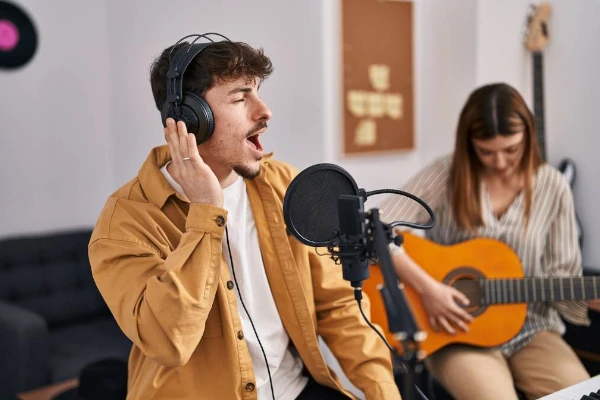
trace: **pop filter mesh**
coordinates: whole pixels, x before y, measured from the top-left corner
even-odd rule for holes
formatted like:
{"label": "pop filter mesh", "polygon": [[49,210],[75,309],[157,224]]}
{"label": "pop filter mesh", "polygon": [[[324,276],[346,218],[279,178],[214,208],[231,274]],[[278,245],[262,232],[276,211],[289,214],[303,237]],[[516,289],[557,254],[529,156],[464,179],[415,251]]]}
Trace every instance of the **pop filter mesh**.
{"label": "pop filter mesh", "polygon": [[300,241],[311,246],[326,246],[332,243],[338,236],[335,232],[339,230],[338,209],[338,198],[342,195],[358,195],[358,189],[354,180],[347,171],[336,165],[330,164],[317,164],[301,172],[291,183],[285,195],[283,211],[288,230]]}

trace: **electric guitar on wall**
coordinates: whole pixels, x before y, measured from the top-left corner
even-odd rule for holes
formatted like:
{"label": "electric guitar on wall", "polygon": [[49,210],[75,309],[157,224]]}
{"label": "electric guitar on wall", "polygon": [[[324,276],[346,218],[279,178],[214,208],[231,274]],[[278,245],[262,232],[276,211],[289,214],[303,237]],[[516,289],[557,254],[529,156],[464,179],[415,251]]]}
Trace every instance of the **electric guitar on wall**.
{"label": "electric guitar on wall", "polygon": [[[404,285],[403,291],[418,327],[428,335],[420,344],[421,359],[452,343],[460,343],[483,347],[494,347],[509,341],[521,330],[525,322],[528,303],[589,300],[600,297],[600,276],[580,277],[525,277],[518,255],[506,244],[495,239],[477,238],[449,246],[440,245],[410,233],[404,233],[403,247],[410,257],[435,279],[457,289],[469,298],[471,304],[464,309],[474,317],[467,332],[458,330],[455,336],[441,330],[436,332],[431,329],[420,295],[410,285]],[[377,287],[384,282],[379,266],[371,266],[369,279],[363,281],[363,291],[368,294],[371,302],[371,321],[382,327],[389,343],[402,351],[401,347],[387,329],[387,314]]]}
{"label": "electric guitar on wall", "polygon": [[[549,39],[548,21],[552,10],[550,4],[545,2],[535,6],[531,4],[531,10],[527,18],[527,26],[525,32],[525,46],[532,53],[533,61],[533,110],[536,128],[536,133],[541,155],[545,162],[547,159],[547,148],[545,134],[544,86],[543,71],[543,52],[548,43]],[[571,187],[574,185],[576,174],[576,167],[574,161],[569,158],[563,158],[557,167],[567,178]],[[583,240],[583,230],[579,217],[576,215],[579,244],[581,248]]]}
{"label": "electric guitar on wall", "polygon": [[[525,46],[533,55],[533,86],[534,112],[537,129],[537,137],[543,157],[546,157],[546,147],[544,133],[545,126],[544,121],[543,66],[543,57],[542,53],[548,42],[548,21],[551,11],[551,6],[545,2],[537,6],[532,6],[528,17],[525,38]],[[600,316],[598,312],[593,311],[589,313],[592,323],[591,327],[585,327],[573,325],[566,321],[567,331],[564,337],[567,342],[571,345],[582,361],[590,374],[595,375],[600,374],[600,348],[597,339],[600,332],[599,328]],[[558,168],[567,178],[572,187],[575,180],[576,168],[573,160],[566,158],[559,163]],[[583,243],[583,229],[578,215],[576,213],[577,229],[580,248]],[[586,271],[584,267],[584,276]]]}

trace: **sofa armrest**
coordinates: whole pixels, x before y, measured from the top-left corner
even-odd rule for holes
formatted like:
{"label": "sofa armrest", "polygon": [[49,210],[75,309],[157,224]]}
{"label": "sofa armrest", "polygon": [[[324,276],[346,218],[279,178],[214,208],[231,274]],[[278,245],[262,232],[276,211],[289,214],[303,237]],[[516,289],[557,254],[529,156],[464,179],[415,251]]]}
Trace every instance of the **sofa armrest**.
{"label": "sofa armrest", "polygon": [[11,303],[0,301],[0,398],[9,398],[17,393],[48,384],[49,375],[48,370],[48,331],[46,322],[42,317],[35,313]]}

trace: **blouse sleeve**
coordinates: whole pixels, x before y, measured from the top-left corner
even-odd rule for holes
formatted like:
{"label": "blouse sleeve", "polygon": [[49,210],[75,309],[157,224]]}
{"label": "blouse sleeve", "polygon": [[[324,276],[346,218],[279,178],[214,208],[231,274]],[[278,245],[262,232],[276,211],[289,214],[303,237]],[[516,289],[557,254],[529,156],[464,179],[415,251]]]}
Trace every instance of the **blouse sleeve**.
{"label": "blouse sleeve", "polygon": [[[582,276],[582,260],[578,240],[574,203],[571,190],[567,182],[563,180],[561,189],[559,193],[559,205],[557,214],[549,230],[544,253],[544,265],[549,276]],[[577,302],[557,302],[553,304],[563,318],[574,324],[581,325],[589,325],[590,321],[588,317],[588,303],[584,301]]]}
{"label": "blouse sleeve", "polygon": [[[449,156],[439,159],[428,165],[418,173],[405,184],[400,189],[416,196],[423,200],[434,211],[442,204],[447,195],[448,182],[451,158]],[[382,220],[389,223],[396,221],[406,221],[420,223],[424,223],[429,220],[429,216],[425,209],[419,204],[410,198],[399,195],[393,194],[388,196],[381,206],[382,214]]]}
{"label": "blouse sleeve", "polygon": [[[404,185],[400,187],[400,189],[418,197],[424,201],[434,212],[446,199],[451,161],[451,157],[448,156],[434,161],[419,172]],[[405,196],[394,194],[390,194],[382,204],[381,209],[382,213],[381,217],[384,222],[391,223],[395,221],[406,221],[416,223],[425,223],[429,220],[429,216],[426,210],[417,202]],[[392,254],[403,252],[403,248],[390,243],[389,247]],[[397,232],[408,229],[407,228],[396,228]]]}

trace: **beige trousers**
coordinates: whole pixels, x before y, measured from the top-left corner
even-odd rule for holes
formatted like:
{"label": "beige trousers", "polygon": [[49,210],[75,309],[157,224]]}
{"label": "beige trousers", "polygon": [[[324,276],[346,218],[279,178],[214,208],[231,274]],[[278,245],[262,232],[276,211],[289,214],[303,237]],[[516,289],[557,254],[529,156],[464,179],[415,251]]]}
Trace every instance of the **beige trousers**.
{"label": "beige trousers", "polygon": [[535,335],[532,342],[506,359],[499,350],[480,349],[461,345],[450,346],[435,353],[426,359],[426,364],[429,370],[442,385],[458,400],[518,400],[515,387],[526,395],[528,399],[536,399],[585,380],[590,376],[572,349],[558,334],[551,332],[542,332]]}

